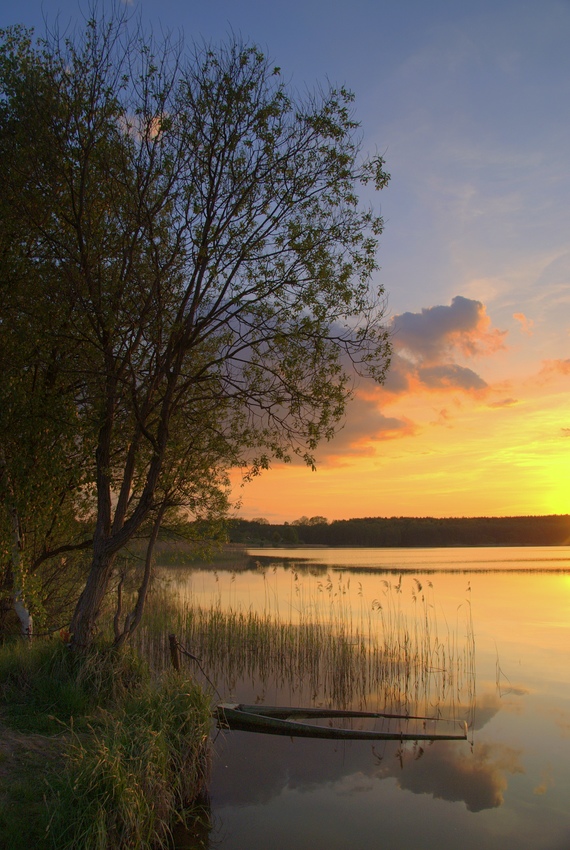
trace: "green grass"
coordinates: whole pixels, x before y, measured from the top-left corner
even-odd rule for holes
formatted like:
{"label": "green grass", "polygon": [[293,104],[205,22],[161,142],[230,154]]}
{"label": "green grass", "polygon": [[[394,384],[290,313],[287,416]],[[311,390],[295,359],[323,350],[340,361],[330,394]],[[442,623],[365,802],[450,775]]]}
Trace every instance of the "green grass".
{"label": "green grass", "polygon": [[12,850],[28,850],[32,847],[43,848],[50,845],[46,843],[47,807],[53,803],[53,796],[47,783],[48,777],[54,779],[62,768],[61,749],[58,742],[41,736],[22,735],[0,726],[0,847]]}
{"label": "green grass", "polygon": [[58,839],[56,845],[61,850],[76,848],[145,848],[151,846],[168,847],[173,812],[182,812],[201,790],[207,774],[207,739],[209,726],[202,697],[197,688],[174,673],[169,673],[157,684],[151,684],[129,696],[112,712],[102,712],[88,736],[74,734],[67,752],[65,776],[59,789],[60,801],[57,815],[49,830]]}
{"label": "green grass", "polygon": [[118,653],[97,647],[87,655],[75,655],[62,641],[38,641],[31,646],[20,640],[0,647],[0,702],[4,719],[16,730],[45,734],[54,734],[61,731],[61,723],[68,723],[72,717],[81,722],[97,706],[115,703],[131,690],[141,686],[149,677],[149,671],[143,661],[133,652]]}
{"label": "green grass", "polygon": [[15,850],[29,848],[67,850],[135,850],[168,846],[171,825],[188,812],[188,807],[204,786],[207,772],[210,701],[203,691],[183,676],[167,670],[155,677],[135,653],[96,650],[85,656],[77,656],[56,641],[31,645],[20,643],[0,648],[0,704],[4,726],[0,731],[0,845]]}

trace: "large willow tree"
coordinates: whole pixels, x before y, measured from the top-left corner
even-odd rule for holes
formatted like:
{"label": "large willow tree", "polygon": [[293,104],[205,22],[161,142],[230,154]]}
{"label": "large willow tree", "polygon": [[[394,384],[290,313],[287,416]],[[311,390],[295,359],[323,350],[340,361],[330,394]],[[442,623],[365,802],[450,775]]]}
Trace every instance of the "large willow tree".
{"label": "large willow tree", "polygon": [[[140,618],[149,577],[153,543],[168,511],[183,509],[197,516],[220,512],[225,507],[227,470],[239,463],[254,471],[296,454],[312,465],[318,441],[331,437],[343,415],[356,370],[382,380],[389,356],[381,293],[370,291],[381,218],[358,202],[358,183],[370,183],[379,190],[388,182],[381,158],[361,158],[350,92],[330,87],[303,98],[292,93],[256,47],[235,41],[218,48],[154,44],[124,18],[90,20],[84,31],[64,40],[53,35],[36,45],[20,29],[4,33],[1,55],[0,150],[4,172],[0,203],[10,211],[12,233],[3,259],[19,306],[12,321],[38,336],[37,357],[65,414],[60,419],[63,445],[73,446],[78,497],[92,492],[92,561],[70,628],[77,646],[90,644],[119,551],[144,528],[150,540],[137,606],[117,628],[117,641],[126,639]],[[12,333],[3,317],[3,332]]]}

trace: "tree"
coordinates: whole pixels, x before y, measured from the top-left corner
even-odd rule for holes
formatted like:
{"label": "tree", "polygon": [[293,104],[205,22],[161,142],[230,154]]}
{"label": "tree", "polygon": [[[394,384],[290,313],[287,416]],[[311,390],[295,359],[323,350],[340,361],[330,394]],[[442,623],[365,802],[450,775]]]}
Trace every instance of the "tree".
{"label": "tree", "polygon": [[315,516],[311,517],[303,516],[293,521],[291,525],[300,526],[304,526],[327,525],[329,521],[323,516]]}
{"label": "tree", "polygon": [[[22,192],[28,210],[38,224],[50,214],[46,198],[32,185],[20,182],[23,173],[16,160],[8,158],[5,163],[12,166],[10,192],[0,192],[0,264],[2,271],[0,283],[0,506],[0,568],[3,616],[12,603],[20,619],[23,634],[32,634],[32,608],[37,626],[44,627],[48,617],[62,622],[80,580],[82,552],[90,546],[85,521],[86,482],[80,448],[87,449],[87,443],[80,439],[74,399],[68,385],[69,377],[60,368],[72,351],[59,340],[67,314],[54,304],[54,299],[43,300],[40,314],[32,308],[37,298],[37,278],[41,274],[46,293],[55,288],[49,265],[43,265],[36,228],[22,228],[22,217],[10,199]],[[12,151],[25,156],[27,142],[36,131],[29,89],[21,82],[20,75],[37,90],[49,93],[49,82],[25,32],[19,28],[6,34],[0,60],[3,97],[0,107],[3,151],[9,133]],[[12,106],[18,100],[18,120],[14,120]],[[52,333],[59,324],[60,334]]]}
{"label": "tree", "polygon": [[124,18],[89,20],[85,31],[65,41],[53,35],[34,48],[20,30],[3,35],[1,153],[9,176],[1,191],[26,239],[23,288],[35,288],[34,317],[53,310],[57,319],[43,326],[44,350],[62,351],[58,372],[67,403],[71,400],[86,490],[92,482],[95,495],[91,568],[72,621],[73,640],[78,647],[90,644],[119,551],[145,529],[150,540],[137,605],[117,631],[117,641],[127,638],[142,613],[156,536],[169,512],[183,510],[199,516],[219,514],[227,505],[227,469],[240,463],[251,475],[268,466],[272,457],[288,461],[296,453],[312,466],[318,442],[333,435],[350,395],[355,370],[382,380],[390,356],[381,298],[369,291],[382,219],[358,203],[357,184],[371,182],[380,190],[388,180],[382,157],[361,158],[350,92],[333,86],[302,99],[293,95],[257,48],[235,40],[219,48],[195,47],[189,54],[168,42],[157,48]]}

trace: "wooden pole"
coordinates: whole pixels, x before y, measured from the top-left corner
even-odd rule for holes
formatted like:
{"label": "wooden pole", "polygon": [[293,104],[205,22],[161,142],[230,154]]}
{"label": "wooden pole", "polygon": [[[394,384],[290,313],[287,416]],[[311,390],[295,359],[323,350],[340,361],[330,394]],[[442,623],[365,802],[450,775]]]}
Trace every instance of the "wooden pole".
{"label": "wooden pole", "polygon": [[173,634],[169,634],[169,640],[171,661],[174,668],[179,673],[181,668],[180,663],[180,655],[178,643],[176,636]]}

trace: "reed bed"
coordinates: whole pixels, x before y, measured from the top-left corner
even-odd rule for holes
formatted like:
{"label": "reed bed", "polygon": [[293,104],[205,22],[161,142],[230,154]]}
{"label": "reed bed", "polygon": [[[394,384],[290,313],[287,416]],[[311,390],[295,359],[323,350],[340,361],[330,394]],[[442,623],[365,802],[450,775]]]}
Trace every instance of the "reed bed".
{"label": "reed bed", "polygon": [[454,623],[442,627],[431,582],[422,583],[417,579],[382,580],[377,598],[365,599],[361,583],[342,574],[328,574],[308,580],[291,571],[289,592],[283,593],[283,582],[272,581],[275,571],[262,569],[265,592],[262,604],[248,605],[230,578],[229,587],[215,591],[206,602],[186,586],[183,593],[175,583],[157,583],[150,599],[145,624],[136,637],[139,652],[153,659],[153,665],[169,664],[167,634],[175,632],[180,642],[199,659],[204,672],[223,699],[256,695],[260,700],[267,694],[284,694],[293,701],[332,707],[446,716],[469,720],[474,700],[474,662],[475,648],[469,600],[459,607]]}

